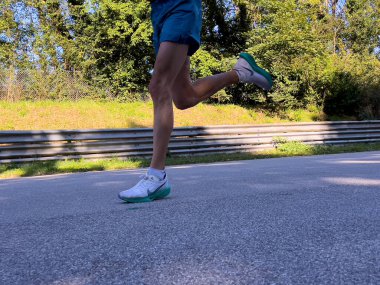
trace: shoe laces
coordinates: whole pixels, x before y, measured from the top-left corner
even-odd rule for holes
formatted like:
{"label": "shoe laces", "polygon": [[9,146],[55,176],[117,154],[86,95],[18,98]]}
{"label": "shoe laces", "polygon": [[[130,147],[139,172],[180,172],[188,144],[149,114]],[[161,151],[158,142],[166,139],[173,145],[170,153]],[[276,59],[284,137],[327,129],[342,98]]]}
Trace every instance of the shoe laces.
{"label": "shoe laces", "polygon": [[141,179],[138,184],[138,185],[145,186],[147,184],[149,184],[149,182],[155,182],[155,181],[151,175],[143,174],[145,175],[141,175],[139,178]]}

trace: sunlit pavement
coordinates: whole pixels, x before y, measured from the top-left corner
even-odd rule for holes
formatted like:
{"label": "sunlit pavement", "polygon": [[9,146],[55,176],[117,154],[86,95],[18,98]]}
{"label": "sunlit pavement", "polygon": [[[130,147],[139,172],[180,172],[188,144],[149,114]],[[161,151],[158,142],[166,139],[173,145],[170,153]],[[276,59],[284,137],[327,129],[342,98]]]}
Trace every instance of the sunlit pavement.
{"label": "sunlit pavement", "polygon": [[171,167],[167,170],[174,188],[170,198],[147,204],[125,204],[118,200],[117,193],[133,185],[144,170],[82,173],[7,180],[0,180],[0,284],[380,284],[380,152],[361,153],[307,157],[285,158]]}

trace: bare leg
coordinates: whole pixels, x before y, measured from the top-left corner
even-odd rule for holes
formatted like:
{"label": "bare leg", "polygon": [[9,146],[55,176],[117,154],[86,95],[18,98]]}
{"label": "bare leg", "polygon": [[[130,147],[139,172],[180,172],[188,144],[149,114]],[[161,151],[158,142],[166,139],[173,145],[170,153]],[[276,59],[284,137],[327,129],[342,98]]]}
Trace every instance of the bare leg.
{"label": "bare leg", "polygon": [[186,109],[194,106],[200,102],[203,101],[222,89],[233,84],[237,84],[239,80],[237,73],[233,70],[228,72],[218,74],[199,79],[192,84],[190,77],[190,61],[188,57],[185,62],[174,83],[172,90],[172,96],[175,104],[177,108],[182,109]]}
{"label": "bare leg", "polygon": [[156,61],[154,68],[154,73],[150,83],[149,88],[154,104],[154,120],[153,143],[153,155],[150,167],[157,169],[164,169],[167,149],[173,127],[173,116],[172,93],[171,91],[173,84],[186,60],[188,48],[188,46],[169,42],[163,42],[160,46]]}

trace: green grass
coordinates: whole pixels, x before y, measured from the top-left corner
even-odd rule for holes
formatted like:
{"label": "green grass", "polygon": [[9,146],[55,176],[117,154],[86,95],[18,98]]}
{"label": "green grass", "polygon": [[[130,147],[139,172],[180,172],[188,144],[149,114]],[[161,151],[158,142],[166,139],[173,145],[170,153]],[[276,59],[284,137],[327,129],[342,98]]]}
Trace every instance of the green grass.
{"label": "green grass", "polygon": [[[85,100],[81,100],[76,102],[68,101],[64,102],[46,101],[29,102],[29,101],[12,102],[0,101],[0,130],[36,130],[114,128],[152,127],[153,121],[153,105],[151,101],[145,102],[123,103],[109,101],[105,102]],[[327,118],[320,109],[311,106],[305,109],[293,110],[289,110],[280,114],[274,114],[263,110],[250,108],[229,104],[222,105],[214,104],[199,104],[193,108],[183,111],[175,109],[175,127],[186,126],[225,125],[274,123],[284,122],[315,121],[327,120]]]}
{"label": "green grass", "polygon": [[[356,144],[341,146],[329,146],[325,145],[317,146],[311,146],[297,142],[287,142],[279,144],[278,148],[276,149],[253,153],[220,154],[200,156],[168,157],[167,161],[167,165],[175,165],[205,163],[231,161],[239,160],[256,159],[284,157],[329,154],[352,152],[371,151],[380,150],[380,143],[368,144]],[[60,161],[38,162],[19,164],[6,164],[0,165],[0,178],[12,178],[52,174],[93,171],[125,169],[134,169],[149,166],[149,160],[145,159],[129,159],[125,160],[114,158],[113,159],[91,160],[72,160]]]}

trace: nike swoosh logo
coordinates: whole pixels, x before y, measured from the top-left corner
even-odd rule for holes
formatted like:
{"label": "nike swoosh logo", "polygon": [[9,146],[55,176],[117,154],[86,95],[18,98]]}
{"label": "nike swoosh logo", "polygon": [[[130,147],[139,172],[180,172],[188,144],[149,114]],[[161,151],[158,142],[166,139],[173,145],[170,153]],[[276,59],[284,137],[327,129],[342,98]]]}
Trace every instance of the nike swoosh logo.
{"label": "nike swoosh logo", "polygon": [[166,184],[166,180],[162,185],[159,186],[156,190],[152,191],[151,192],[149,188],[147,192],[148,192],[148,195],[150,195],[154,193],[159,190],[160,190],[160,188]]}
{"label": "nike swoosh logo", "polygon": [[250,74],[251,77],[252,75],[253,77],[254,73],[251,69],[243,67],[246,71],[247,70]]}

